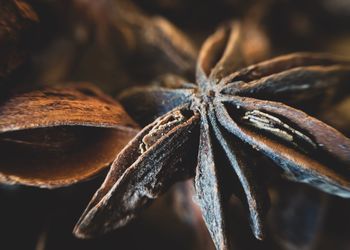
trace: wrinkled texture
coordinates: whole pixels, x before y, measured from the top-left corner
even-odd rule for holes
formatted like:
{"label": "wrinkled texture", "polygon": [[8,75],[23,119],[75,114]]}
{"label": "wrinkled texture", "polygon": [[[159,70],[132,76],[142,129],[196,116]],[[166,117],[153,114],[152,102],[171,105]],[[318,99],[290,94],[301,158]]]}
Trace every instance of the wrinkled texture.
{"label": "wrinkled texture", "polygon": [[[259,173],[254,155],[259,153],[275,165],[282,177],[298,182],[302,182],[326,192],[343,197],[350,197],[350,140],[338,131],[297,108],[307,103],[317,102],[319,96],[328,99],[330,103],[341,99],[348,90],[347,84],[350,79],[350,62],[330,55],[299,53],[285,55],[246,67],[246,61],[243,56],[245,49],[242,45],[242,35],[240,24],[236,22],[220,28],[204,42],[198,57],[196,73],[196,84],[185,81],[178,81],[176,85],[166,84],[129,90],[122,95],[120,100],[137,120],[150,119],[157,116],[162,116],[143,129],[118,156],[103,185],[97,192],[75,228],[75,233],[80,237],[88,237],[111,230],[123,225],[145,207],[147,201],[154,199],[181,175],[181,171],[161,174],[160,170],[167,162],[168,158],[164,157],[163,149],[156,146],[161,144],[172,145],[172,153],[177,155],[178,144],[185,140],[192,141],[199,146],[198,151],[197,164],[185,165],[194,178],[196,201],[200,207],[204,219],[217,249],[230,249],[231,242],[228,227],[227,212],[228,198],[233,194],[238,195],[249,212],[252,231],[256,238],[263,239],[265,235],[264,223],[269,204],[267,192]],[[165,131],[164,135],[154,140],[155,144],[144,151],[139,150],[142,142],[159,120],[172,115],[178,109],[192,117],[197,117],[199,125],[199,138],[189,135],[194,133],[188,127],[188,135],[175,139],[172,134],[184,133],[188,122],[179,120],[170,132]],[[236,179],[244,195],[239,195],[231,182]],[[159,193],[158,182],[167,183]],[[187,157],[191,152],[182,151],[182,157]],[[314,112],[322,107],[313,105]],[[286,100],[286,105],[280,102]],[[153,161],[152,166],[147,163]]]}

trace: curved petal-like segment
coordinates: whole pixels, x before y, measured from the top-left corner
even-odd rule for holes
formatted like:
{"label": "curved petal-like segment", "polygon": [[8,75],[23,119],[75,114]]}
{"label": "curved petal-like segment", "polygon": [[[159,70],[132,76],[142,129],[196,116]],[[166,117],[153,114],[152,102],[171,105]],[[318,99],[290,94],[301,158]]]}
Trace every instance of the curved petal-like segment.
{"label": "curved petal-like segment", "polygon": [[242,69],[222,79],[221,82],[225,83],[236,82],[243,82],[247,83],[253,81],[278,73],[295,68],[305,67],[312,66],[321,66],[344,65],[349,65],[350,61],[343,58],[326,54],[318,53],[293,53],[291,54],[283,55],[278,57],[255,64]]}
{"label": "curved petal-like segment", "polygon": [[225,212],[227,204],[225,204],[223,192],[222,181],[218,172],[218,167],[215,162],[213,144],[211,137],[209,123],[206,116],[202,115],[201,119],[200,138],[199,147],[198,162],[195,179],[196,201],[201,208],[202,214],[208,229],[216,247],[216,249],[225,250],[230,249],[230,242],[226,223]]}
{"label": "curved petal-like segment", "polygon": [[119,100],[130,115],[140,124],[148,124],[160,116],[163,115],[178,106],[181,106],[190,101],[190,96],[194,93],[194,89],[172,89],[159,87],[153,86],[155,87],[136,87],[126,91],[120,95]]}
{"label": "curved petal-like segment", "polygon": [[224,49],[223,53],[221,56],[220,60],[216,63],[214,69],[213,67],[210,74],[210,78],[215,79],[220,79],[225,76],[226,76],[241,66],[243,64],[242,43],[241,45],[242,35],[242,31],[241,24],[237,22],[234,22],[227,28],[225,37],[224,38],[226,43]]}
{"label": "curved petal-like segment", "polygon": [[336,97],[346,94],[350,88],[348,83],[350,79],[350,64],[348,65],[314,66],[302,67],[295,68],[261,78],[245,84],[241,84],[240,89],[236,94],[242,96],[247,96],[261,99],[277,101],[281,101],[289,103],[299,103],[314,99],[319,100],[322,98],[323,103],[333,99]]}
{"label": "curved petal-like segment", "polygon": [[[113,164],[109,173],[104,183],[95,195],[77,225],[74,232],[79,237],[88,237],[107,232],[124,225],[130,221],[134,216],[144,208],[154,199],[166,191],[169,186],[175,182],[190,177],[193,171],[188,168],[188,160],[194,158],[193,152],[194,147],[191,142],[196,141],[196,131],[199,119],[198,115],[189,114],[190,111],[179,110],[175,110],[160,118],[140,132],[140,134],[132,141],[126,147],[118,156]],[[171,123],[158,123],[164,121],[173,122],[174,112],[180,112],[184,115],[184,120],[180,120],[167,130],[163,130],[157,135],[155,129],[162,129]],[[153,142],[149,135],[156,137],[161,136]]]}
{"label": "curved petal-like segment", "polygon": [[109,165],[120,151],[127,143],[138,132],[136,123],[132,121],[120,104],[106,96],[93,86],[85,84],[76,86],[64,87],[48,87],[37,90],[16,92],[1,97],[0,104],[0,150],[2,154],[0,160],[0,182],[28,185],[50,188],[55,188],[69,185],[89,178],[98,173]]}
{"label": "curved petal-like segment", "polygon": [[51,127],[56,126],[84,126],[101,127],[125,129],[129,127],[138,127],[132,119],[128,116],[119,103],[108,97],[96,88],[89,84],[79,84],[79,85],[67,87],[48,87],[37,90],[10,94],[0,100],[0,133],[19,130]]}
{"label": "curved petal-like segment", "polygon": [[156,54],[164,54],[166,60],[165,63],[172,62],[176,66],[178,73],[185,72],[193,72],[195,64],[195,60],[197,55],[197,49],[189,38],[176,27],[166,19],[159,16],[149,18],[150,22],[148,23],[144,23],[142,29],[136,28],[134,30],[140,33],[136,34],[136,35],[144,39],[147,44],[152,46],[155,50],[161,50]]}
{"label": "curved petal-like segment", "polygon": [[242,65],[243,56],[241,54],[240,40],[241,38],[241,26],[239,22],[235,22],[229,25],[224,26],[219,29],[211,36],[207,39],[201,48],[197,64],[197,70],[196,75],[198,84],[204,88],[209,77],[211,80],[216,81],[222,77],[235,70],[238,66]]}
{"label": "curved petal-like segment", "polygon": [[247,199],[246,202],[249,208],[251,225],[254,234],[257,239],[263,239],[264,235],[264,221],[269,204],[267,190],[262,187],[259,182],[258,177],[252,168],[253,164],[249,159],[250,156],[246,153],[240,150],[245,145],[234,145],[233,140],[228,138],[227,136],[233,136],[226,133],[220,128],[213,110],[209,116],[212,127],[217,138],[237,176],[243,188],[245,195]]}
{"label": "curved petal-like segment", "polygon": [[248,143],[253,147],[266,155],[285,171],[286,177],[299,182],[303,182],[329,193],[344,197],[350,197],[350,140],[333,128],[312,117],[309,116],[302,112],[287,106],[280,103],[256,100],[257,99],[235,97],[227,100],[221,100],[227,104],[216,103],[218,120],[226,129]]}

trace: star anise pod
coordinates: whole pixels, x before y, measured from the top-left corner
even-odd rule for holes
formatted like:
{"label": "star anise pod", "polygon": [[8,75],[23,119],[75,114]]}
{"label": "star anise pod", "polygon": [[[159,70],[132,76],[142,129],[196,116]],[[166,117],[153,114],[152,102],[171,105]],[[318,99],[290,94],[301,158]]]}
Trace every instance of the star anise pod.
{"label": "star anise pod", "polygon": [[39,21],[36,13],[29,4],[21,0],[4,0],[0,2],[0,79],[7,75],[20,65],[27,57],[33,36],[33,32],[34,28]]}
{"label": "star anise pod", "polygon": [[2,96],[0,100],[0,149],[1,153],[0,168],[0,183],[23,184],[51,188],[66,186],[90,178],[105,169],[113,160],[115,156],[137,132],[137,126],[126,113],[119,103],[108,97],[92,85],[80,83],[69,87],[44,87],[34,90],[17,90]]}
{"label": "star anise pod", "polygon": [[[157,57],[149,66],[153,67],[148,70],[159,72],[166,70],[179,74],[188,72],[192,70],[197,51],[186,35],[166,19],[160,16],[152,16],[148,15],[132,1],[126,0],[105,0],[101,1],[85,0],[73,0],[73,9],[79,14],[79,21],[84,20],[89,23],[95,38],[103,44],[116,44],[119,49],[119,53],[123,53],[127,52],[128,56],[123,60],[131,61],[131,68],[136,68],[136,66],[147,59]],[[135,57],[130,58],[132,53]]]}
{"label": "star anise pod", "polygon": [[264,237],[264,218],[268,208],[268,194],[259,171],[257,160],[262,155],[276,165],[271,171],[278,169],[283,177],[293,181],[306,183],[325,192],[344,197],[350,197],[349,165],[350,161],[350,140],[338,131],[319,120],[292,106],[300,106],[319,101],[320,97],[331,101],[348,91],[347,84],[350,78],[350,65],[349,61],[322,54],[298,53],[277,57],[245,68],[241,54],[241,46],[240,39],[244,31],[240,29],[238,24],[223,26],[206,40],[201,49],[197,63],[196,76],[196,84],[178,81],[178,84],[150,87],[142,87],[131,90],[122,95],[121,101],[134,117],[139,121],[151,121],[159,117],[148,125],[122,150],[113,163],[109,173],[101,187],[96,193],[75,228],[75,234],[80,237],[90,237],[123,226],[133,218],[153,200],[166,191],[174,182],[194,176],[195,198],[200,206],[204,219],[217,249],[230,249],[227,214],[228,199],[235,190],[231,186],[233,178],[237,179],[244,194],[242,199],[249,209],[252,230],[256,238],[260,239]]}

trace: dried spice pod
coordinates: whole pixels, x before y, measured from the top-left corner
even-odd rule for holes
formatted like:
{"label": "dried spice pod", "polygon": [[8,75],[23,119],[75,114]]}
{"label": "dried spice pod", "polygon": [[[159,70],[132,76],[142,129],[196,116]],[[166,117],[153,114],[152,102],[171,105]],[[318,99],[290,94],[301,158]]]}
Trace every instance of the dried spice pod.
{"label": "dried spice pod", "polygon": [[[112,230],[124,225],[175,182],[192,176],[194,179],[195,199],[201,209],[204,220],[217,249],[227,249],[231,248],[228,214],[230,194],[237,194],[231,183],[235,179],[243,196],[238,194],[248,211],[252,231],[255,237],[260,240],[265,237],[265,219],[269,204],[269,197],[259,165],[260,155],[274,164],[276,168],[268,168],[273,173],[279,173],[280,177],[307,184],[322,191],[343,197],[350,198],[350,140],[338,131],[295,107],[308,103],[319,102],[315,96],[322,96],[330,99],[342,97],[349,89],[347,84],[350,79],[350,61],[320,54],[298,53],[282,56],[246,67],[242,51],[242,33],[238,21],[220,28],[204,42],[199,54],[196,72],[196,83],[184,83],[176,88],[156,87],[146,87],[128,91],[122,97],[121,101],[134,117],[150,119],[146,115],[161,116],[148,125],[125,147],[115,160],[105,181],[93,198],[75,228],[75,234],[80,237],[89,237]],[[197,156],[197,164],[180,164],[193,155]],[[153,110],[143,113],[148,106]],[[142,112],[139,107],[147,103]]]}
{"label": "dried spice pod", "polygon": [[[132,219],[135,215],[135,210],[145,206],[162,193],[174,182],[186,179],[193,174],[186,164],[190,160],[183,156],[184,152],[193,151],[193,146],[190,140],[195,135],[194,131],[198,125],[198,116],[189,111],[188,113],[184,107],[174,110],[166,115],[159,118],[142,130],[123,150],[112,164],[112,169],[101,188],[96,194],[86,210],[86,217],[84,216],[79,228],[74,232],[80,237],[91,236],[97,232],[106,232],[113,228],[124,225]],[[107,197],[110,192],[120,195],[119,199],[108,199]],[[108,217],[122,219],[117,221],[109,221]],[[102,221],[112,223],[104,226],[100,224]],[[107,206],[99,206],[100,203],[111,204]],[[124,192],[114,193],[122,188]],[[161,178],[157,178],[156,172],[158,173]],[[188,156],[193,160],[193,155]],[[115,210],[109,209],[119,207]],[[102,214],[100,209],[104,209]]]}
{"label": "dried spice pod", "polygon": [[85,180],[98,173],[112,162],[115,156],[137,131],[137,126],[118,103],[107,97],[93,86],[85,84],[69,87],[49,87],[31,91],[24,91],[12,93],[3,97],[0,103],[0,146],[2,154],[0,162],[0,181],[7,183],[12,183],[51,188],[69,185],[79,181]]}
{"label": "dried spice pod", "polygon": [[33,32],[39,20],[37,15],[27,2],[20,0],[4,0],[0,2],[0,79],[4,77],[15,69],[27,58],[30,47],[33,45]]}
{"label": "dried spice pod", "polygon": [[[74,0],[73,5],[83,19],[90,24],[91,33],[103,44],[109,43],[116,44],[120,49],[119,53],[124,53],[127,51],[129,57],[124,60],[132,63],[131,68],[137,68],[136,64],[145,67],[143,62],[148,59],[152,58],[152,63],[148,63],[147,68],[151,66],[150,71],[163,72],[172,71],[179,74],[183,73],[187,73],[193,70],[197,51],[189,38],[165,18],[158,16],[150,16],[145,13],[131,1],[125,0],[109,0],[105,1],[79,0]],[[134,57],[129,58],[134,53]],[[147,71],[142,74],[147,75]]]}

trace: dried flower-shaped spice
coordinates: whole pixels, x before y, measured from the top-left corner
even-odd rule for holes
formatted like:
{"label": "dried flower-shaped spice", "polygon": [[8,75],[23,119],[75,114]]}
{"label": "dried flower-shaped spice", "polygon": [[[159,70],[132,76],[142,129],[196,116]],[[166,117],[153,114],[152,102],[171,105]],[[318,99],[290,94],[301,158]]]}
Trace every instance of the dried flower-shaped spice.
{"label": "dried flower-shaped spice", "polygon": [[[283,172],[283,176],[294,181],[303,182],[326,192],[343,197],[350,197],[349,165],[350,161],[350,140],[335,129],[297,109],[287,105],[296,106],[317,101],[319,97],[330,100],[336,98],[348,90],[347,84],[350,78],[350,62],[329,56],[316,54],[298,53],[279,57],[244,68],[244,62],[241,56],[241,31],[238,25],[231,25],[220,29],[205,41],[199,55],[196,73],[196,84],[189,83],[165,84],[172,88],[159,86],[133,89],[122,95],[122,102],[138,121],[150,121],[156,117],[161,116],[148,125],[123,149],[114,162],[106,179],[91,201],[75,229],[75,235],[82,237],[89,237],[106,232],[124,225],[175,182],[193,176],[197,202],[200,206],[205,221],[217,249],[230,249],[230,243],[226,217],[228,199],[234,191],[231,187],[233,176],[238,180],[244,193],[243,200],[249,210],[252,230],[256,238],[260,239],[264,237],[264,219],[268,206],[268,192],[261,184],[256,154],[260,154],[269,159]],[[195,157],[198,150],[197,166]]]}
{"label": "dried flower-shaped spice", "polygon": [[37,15],[27,3],[21,0],[4,0],[0,2],[0,78],[5,76],[19,66],[26,58],[30,45],[30,37],[32,38],[31,32],[38,21]]}
{"label": "dried flower-shaped spice", "polygon": [[53,188],[72,184],[79,181],[84,180],[98,173],[112,162],[115,156],[137,132],[135,124],[118,103],[107,97],[93,86],[86,84],[81,84],[71,87],[48,87],[37,90],[15,92],[2,97],[0,104],[0,150],[2,156],[0,162],[0,182],[22,184]]}
{"label": "dried flower-shaped spice", "polygon": [[[169,70],[176,69],[176,73],[187,73],[192,70],[197,51],[185,34],[164,18],[159,16],[149,16],[130,0],[106,0],[102,1],[82,0],[73,0],[73,6],[81,13],[79,16],[86,20],[93,29],[92,31],[98,41],[105,44],[110,40],[114,44],[117,42],[118,47],[122,48],[121,52],[128,51],[130,56],[130,52],[134,52],[136,58],[132,59],[132,68],[144,61],[141,58],[152,58],[157,57],[158,59],[150,63],[150,65],[155,64],[153,70],[160,71],[165,69]],[[130,61],[130,58],[125,59]]]}

